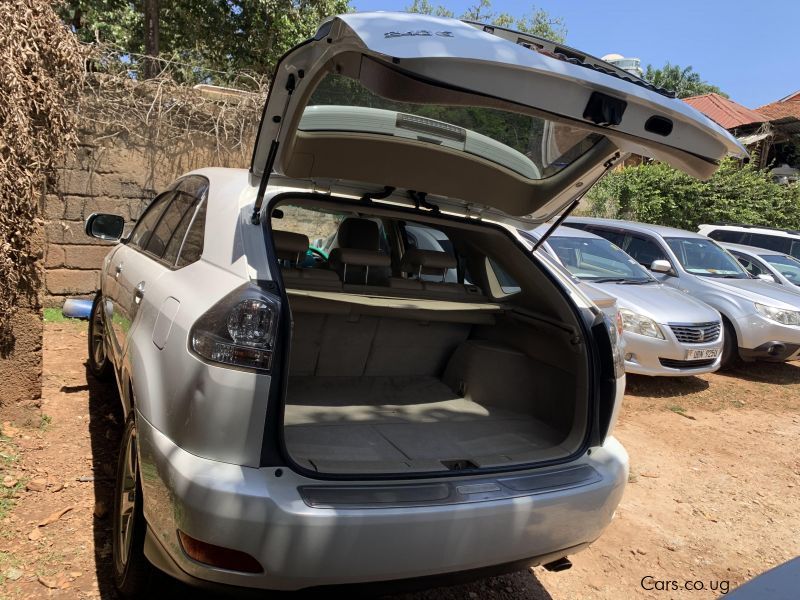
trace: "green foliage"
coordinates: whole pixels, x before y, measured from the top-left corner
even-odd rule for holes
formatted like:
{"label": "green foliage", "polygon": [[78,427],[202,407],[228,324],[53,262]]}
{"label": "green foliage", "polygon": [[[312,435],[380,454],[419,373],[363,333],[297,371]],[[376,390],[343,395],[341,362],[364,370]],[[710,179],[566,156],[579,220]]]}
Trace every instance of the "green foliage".
{"label": "green foliage", "polygon": [[[160,58],[163,65],[170,65],[172,76],[187,83],[206,82],[224,85],[235,81],[240,70],[271,76],[278,59],[290,48],[312,35],[325,17],[345,12],[350,9],[348,0],[172,0],[162,3],[159,15]],[[131,70],[136,70],[144,52],[144,27],[141,1],[107,0],[67,0],[57,8],[61,17],[83,41],[110,44],[124,54],[131,62]]]}
{"label": "green foliage", "polygon": [[[514,16],[508,13],[497,13],[492,9],[491,0],[479,0],[476,4],[469,6],[459,18],[467,20],[478,21],[527,33],[553,41],[563,43],[566,38],[566,29],[562,18],[552,17],[546,11],[532,6],[529,14],[522,16]],[[410,6],[406,7],[406,11],[410,12],[449,17],[455,17],[454,13],[441,5],[433,5],[427,0],[414,0]]]}
{"label": "green foliage", "polygon": [[720,88],[703,80],[698,73],[694,72],[692,67],[688,66],[684,68],[667,62],[663,68],[654,68],[653,65],[648,65],[643,78],[647,81],[659,87],[676,92],[679,99],[709,93],[716,93],[728,97]]}
{"label": "green foliage", "polygon": [[627,167],[611,172],[593,187],[587,195],[585,214],[665,225],[695,231],[699,224],[727,221],[786,228],[800,228],[800,184],[780,185],[771,181],[767,172],[759,170],[752,163],[742,166],[735,159],[726,159],[712,178],[703,183],[660,162]]}

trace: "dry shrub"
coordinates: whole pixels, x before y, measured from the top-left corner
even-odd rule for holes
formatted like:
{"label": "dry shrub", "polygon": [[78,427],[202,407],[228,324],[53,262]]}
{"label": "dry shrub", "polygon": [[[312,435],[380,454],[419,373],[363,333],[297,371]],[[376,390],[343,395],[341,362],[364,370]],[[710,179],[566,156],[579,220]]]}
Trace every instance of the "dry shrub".
{"label": "dry shrub", "polygon": [[83,50],[73,34],[67,30],[46,0],[1,0],[0,5],[0,354],[7,354],[13,346],[13,334],[10,329],[10,320],[18,302],[24,295],[34,306],[38,304],[40,250],[34,242],[41,221],[39,213],[39,202],[43,189],[70,145],[75,143],[76,117],[74,113],[74,100],[78,95],[83,75]]}
{"label": "dry shrub", "polygon": [[217,88],[213,91],[202,91],[176,81],[176,70],[201,69],[205,67],[161,60],[160,64],[163,70],[153,78],[143,79],[117,50],[101,46],[92,46],[90,68],[86,76],[79,107],[81,124],[88,141],[98,143],[114,138],[130,145],[145,145],[161,151],[190,152],[194,143],[213,146],[218,157],[239,153],[249,160],[256,128],[259,122],[267,90],[267,77],[243,73],[239,75],[241,87],[260,90],[256,92],[248,92],[237,89]]}

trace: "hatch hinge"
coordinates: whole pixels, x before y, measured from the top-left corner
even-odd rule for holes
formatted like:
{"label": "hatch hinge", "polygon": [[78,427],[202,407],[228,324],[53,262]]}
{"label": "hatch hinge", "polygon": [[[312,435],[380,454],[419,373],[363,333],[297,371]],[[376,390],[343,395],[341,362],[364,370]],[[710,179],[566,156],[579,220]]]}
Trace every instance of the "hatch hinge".
{"label": "hatch hinge", "polygon": [[[287,92],[286,100],[281,115],[275,115],[271,118],[278,126],[275,137],[271,142],[264,169],[263,169],[251,219],[251,223],[255,225],[260,224],[260,214],[269,179],[273,168],[280,142],[279,141],[280,135],[291,99],[293,93],[296,87],[296,77],[294,73],[289,73],[287,79],[285,88]],[[268,118],[265,112],[264,118]]]}

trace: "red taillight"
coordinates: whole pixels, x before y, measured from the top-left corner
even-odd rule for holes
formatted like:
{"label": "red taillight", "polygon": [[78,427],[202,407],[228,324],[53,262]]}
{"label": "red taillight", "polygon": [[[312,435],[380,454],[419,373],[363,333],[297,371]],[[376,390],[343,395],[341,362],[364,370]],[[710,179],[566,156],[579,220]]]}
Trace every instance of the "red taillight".
{"label": "red taillight", "polygon": [[214,545],[195,539],[179,530],[178,535],[182,549],[192,559],[200,563],[222,569],[250,573],[262,573],[263,569],[259,562],[247,553]]}

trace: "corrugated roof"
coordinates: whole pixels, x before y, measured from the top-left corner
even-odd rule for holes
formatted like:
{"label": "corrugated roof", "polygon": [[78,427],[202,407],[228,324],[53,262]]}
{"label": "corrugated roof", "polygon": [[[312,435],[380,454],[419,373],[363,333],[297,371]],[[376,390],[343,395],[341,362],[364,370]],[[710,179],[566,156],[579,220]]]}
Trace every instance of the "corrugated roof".
{"label": "corrugated roof", "polygon": [[757,110],[764,115],[771,121],[788,118],[800,119],[800,94],[794,94],[783,100],[771,103],[758,108]]}
{"label": "corrugated roof", "polygon": [[711,93],[683,99],[684,101],[710,118],[727,130],[746,125],[765,122],[770,120],[759,112],[745,107],[716,93]]}

